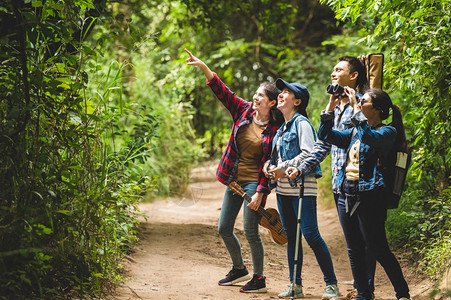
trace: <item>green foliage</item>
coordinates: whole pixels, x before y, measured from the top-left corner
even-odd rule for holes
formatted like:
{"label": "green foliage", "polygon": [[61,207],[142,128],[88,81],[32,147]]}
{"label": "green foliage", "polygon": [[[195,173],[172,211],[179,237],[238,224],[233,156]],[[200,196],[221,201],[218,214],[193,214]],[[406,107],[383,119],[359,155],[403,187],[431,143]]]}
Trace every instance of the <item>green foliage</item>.
{"label": "green foliage", "polygon": [[165,196],[178,193],[185,186],[189,183],[190,169],[204,156],[202,148],[196,142],[196,136],[191,124],[195,112],[190,100],[185,98],[192,88],[192,79],[185,70],[174,71],[181,65],[179,60],[168,62],[165,66],[166,70],[159,69],[163,72],[161,78],[155,78],[152,71],[151,66],[162,60],[162,54],[156,51],[152,53],[145,53],[141,56],[136,55],[134,59],[136,80],[130,88],[130,93],[146,106],[145,115],[156,115],[158,126],[154,131],[158,139],[151,145],[151,154],[146,163],[146,170],[155,176],[159,194]]}
{"label": "green foliage", "polygon": [[252,42],[255,52],[251,59],[264,59],[266,55],[263,44],[284,45],[294,49],[309,46],[318,46],[328,35],[340,32],[338,25],[333,20],[333,14],[329,8],[320,4],[316,1],[300,0],[293,1],[289,0],[259,0],[241,1],[237,0],[227,1],[215,0],[211,1],[201,0],[182,0],[188,8],[189,13],[186,17],[188,22],[194,23],[196,27],[207,28],[215,28],[216,40],[223,40],[224,36],[232,40],[242,39],[248,42]]}
{"label": "green foliage", "polygon": [[[182,42],[175,35],[184,33],[178,26],[178,16],[184,12],[184,6],[170,1],[150,1],[146,4],[133,6],[115,5],[112,17],[116,26],[111,27],[108,21],[96,27],[93,35],[96,39],[105,41],[103,48],[112,50],[98,62],[105,64],[111,57],[120,56],[130,62],[130,67],[123,70],[126,99],[121,100],[132,106],[133,114],[124,114],[119,121],[126,134],[115,138],[117,143],[124,144],[123,139],[129,134],[144,140],[145,144],[144,148],[148,155],[143,162],[143,172],[152,178],[156,188],[151,192],[163,196],[177,194],[188,184],[191,169],[204,155],[204,151],[200,145],[193,126],[195,122],[195,114],[199,113],[193,106],[194,97],[190,95],[193,89],[194,77],[185,71]],[[116,32],[117,27],[129,28],[131,35],[127,32]],[[119,35],[114,39],[109,38],[114,34]]]}
{"label": "green foliage", "polygon": [[343,21],[349,21],[349,27],[356,23],[370,33],[365,39],[368,44],[375,45],[385,52],[386,59],[385,68],[385,81],[392,93],[401,99],[398,103],[402,109],[408,137],[413,150],[413,163],[406,193],[401,208],[405,213],[390,212],[389,223],[392,243],[399,245],[409,245],[416,255],[423,259],[424,269],[427,273],[439,276],[449,264],[450,234],[450,208],[451,202],[449,188],[451,177],[450,169],[451,153],[450,135],[451,123],[449,122],[451,109],[450,92],[450,74],[448,70],[450,63],[450,16],[451,2],[447,0],[426,0],[417,2],[413,5],[405,1],[392,1],[324,0],[323,2],[334,8],[337,18]]}
{"label": "green foliage", "polygon": [[128,145],[112,151],[116,144],[110,138],[120,133],[119,117],[131,109],[125,104],[112,98],[121,99],[122,87],[121,65],[115,70],[111,69],[102,79],[102,84],[91,92],[87,89],[88,73],[99,68],[89,59],[98,55],[95,48],[86,47],[85,41],[96,19],[92,16],[98,13],[101,5],[95,7],[92,1],[78,1],[67,3],[56,1],[13,1],[0,6],[2,25],[0,79],[0,137],[0,166],[0,275],[1,299],[17,298],[36,299],[53,297],[74,288],[82,298],[84,293],[99,292],[103,281],[115,279],[120,267],[121,254],[136,241],[135,228],[137,216],[136,203],[151,185],[149,177],[143,176],[139,160],[148,154],[136,147],[139,139],[127,138]]}
{"label": "green foliage", "polygon": [[[451,196],[450,198],[451,189],[447,188],[435,198],[424,201],[418,201],[419,197],[423,196],[419,190],[410,189],[405,202],[402,202],[400,208],[392,212],[388,223],[390,230],[390,238],[397,247],[406,246],[414,251],[414,256],[422,259],[418,261],[421,266],[421,270],[429,275],[439,279],[443,272],[451,267],[449,259],[451,252],[451,217]],[[425,212],[428,212],[426,219]]]}

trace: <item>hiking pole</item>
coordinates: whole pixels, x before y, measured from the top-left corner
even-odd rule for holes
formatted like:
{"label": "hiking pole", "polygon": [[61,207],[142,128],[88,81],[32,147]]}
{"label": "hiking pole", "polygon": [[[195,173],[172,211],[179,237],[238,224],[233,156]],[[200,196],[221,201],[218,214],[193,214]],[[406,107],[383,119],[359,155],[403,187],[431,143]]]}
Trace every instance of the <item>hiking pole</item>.
{"label": "hiking pole", "polygon": [[300,234],[301,228],[301,218],[302,204],[302,200],[304,192],[304,177],[305,176],[301,175],[299,194],[299,203],[298,208],[297,223],[296,236],[295,249],[294,266],[292,279],[291,286],[291,300],[295,299],[294,296],[295,296],[295,292],[296,276],[298,264],[298,255],[299,257],[298,248],[301,238]]}

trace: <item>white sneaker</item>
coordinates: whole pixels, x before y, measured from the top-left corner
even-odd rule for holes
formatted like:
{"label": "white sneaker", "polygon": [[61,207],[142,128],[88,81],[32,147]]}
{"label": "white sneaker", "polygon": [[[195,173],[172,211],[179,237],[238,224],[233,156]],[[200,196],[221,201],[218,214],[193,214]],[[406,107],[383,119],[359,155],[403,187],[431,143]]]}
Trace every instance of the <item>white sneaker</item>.
{"label": "white sneaker", "polygon": [[338,288],[337,285],[333,284],[331,285],[327,285],[325,289],[325,291],[322,297],[323,300],[328,299],[330,299],[341,296],[341,293],[340,293]]}
{"label": "white sneaker", "polygon": [[[278,295],[279,298],[289,299],[292,295],[292,284],[290,284],[289,286],[288,284],[288,289]],[[295,285],[294,292],[294,298],[296,299],[300,298],[304,298],[303,289],[302,291],[302,286]]]}

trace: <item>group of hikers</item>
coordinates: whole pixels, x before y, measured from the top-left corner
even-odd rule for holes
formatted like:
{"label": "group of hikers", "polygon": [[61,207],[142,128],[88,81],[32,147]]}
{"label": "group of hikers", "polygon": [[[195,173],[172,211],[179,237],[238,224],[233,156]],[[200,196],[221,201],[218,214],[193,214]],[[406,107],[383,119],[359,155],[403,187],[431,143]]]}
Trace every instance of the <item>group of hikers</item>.
{"label": "group of hikers", "polygon": [[[277,79],[274,83],[264,82],[258,87],[251,102],[244,100],[231,91],[205,63],[185,49],[188,54],[187,64],[201,68],[212,91],[233,117],[232,133],[219,164],[216,175],[218,180],[227,186],[221,209],[218,229],[232,260],[233,266],[229,273],[217,283],[225,286],[247,281],[239,292],[258,293],[267,291],[263,265],[264,252],[258,226],[261,216],[257,211],[264,204],[271,189],[275,188],[278,209],[282,225],[287,238],[287,255],[290,283],[287,289],[279,294],[279,298],[303,298],[301,271],[302,267],[302,243],[298,241],[298,222],[300,222],[300,232],[314,253],[325,282],[325,289],[321,299],[331,299],[341,295],[339,289],[330,252],[318,229],[317,216],[317,178],[321,177],[320,163],[331,153],[332,175],[332,188],[340,222],[345,238],[357,299],[374,300],[374,280],[376,261],[383,267],[393,286],[397,299],[405,300],[410,299],[409,289],[398,261],[391,251],[387,241],[385,227],[387,208],[384,192],[386,185],[380,163],[381,156],[387,155],[394,145],[406,140],[400,110],[391,100],[388,94],[380,89],[369,89],[364,65],[358,58],[349,56],[340,57],[331,74],[331,83],[345,88],[339,93],[332,93],[327,104],[320,117],[321,122],[317,134],[310,122],[306,111],[310,98],[309,90],[303,84]],[[243,206],[244,233],[251,249],[253,272],[252,278],[244,263],[240,243],[234,232],[235,219]],[[227,187],[232,181],[236,181],[252,199],[247,205],[243,205],[243,198]],[[389,126],[382,123],[392,111],[392,121]],[[303,195],[299,195],[299,184],[302,177]],[[300,217],[298,213],[300,204],[301,210]]]}

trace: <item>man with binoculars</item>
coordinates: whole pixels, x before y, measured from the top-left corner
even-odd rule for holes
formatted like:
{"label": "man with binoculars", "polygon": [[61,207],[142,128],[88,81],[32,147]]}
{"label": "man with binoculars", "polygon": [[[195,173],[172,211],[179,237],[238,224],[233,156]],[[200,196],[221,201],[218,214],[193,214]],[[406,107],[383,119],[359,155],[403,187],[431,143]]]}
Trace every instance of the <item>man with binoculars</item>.
{"label": "man with binoculars", "polygon": [[[326,88],[326,92],[329,93],[331,98],[340,98],[340,104],[335,107],[334,112],[334,130],[343,130],[348,128],[351,124],[350,118],[353,116],[353,108],[349,104],[347,96],[344,93],[344,87],[347,86],[356,90],[357,98],[361,97],[367,87],[367,80],[364,66],[356,57],[348,56],[344,56],[339,58],[331,74],[331,84]],[[342,149],[318,140],[315,146],[309,157],[303,161],[298,167],[291,167],[286,170],[288,178],[294,178],[297,176],[308,172],[325,159],[330,152],[332,156],[332,179],[334,196],[336,201],[339,191],[339,187],[334,186],[335,178],[338,173],[338,166],[342,166],[341,162],[346,159],[346,149]]]}
{"label": "man with binoculars", "polygon": [[[335,65],[331,74],[331,84],[325,89],[332,99],[340,99],[340,104],[334,108],[334,122],[333,129],[341,131],[351,126],[351,118],[354,113],[353,107],[349,103],[348,98],[344,93],[344,87],[347,86],[355,90],[358,100],[367,88],[367,79],[364,65],[356,57],[348,56],[339,57],[337,64]],[[315,144],[310,156],[301,162],[299,166],[287,168],[286,173],[287,177],[291,179],[311,171],[315,166],[319,164],[331,153],[332,181],[332,188],[336,204],[337,204],[340,188],[336,183],[336,178],[343,163],[347,158],[346,150],[319,140]],[[376,264],[375,258],[367,256],[367,262],[369,278],[369,285],[374,297],[374,276]]]}

